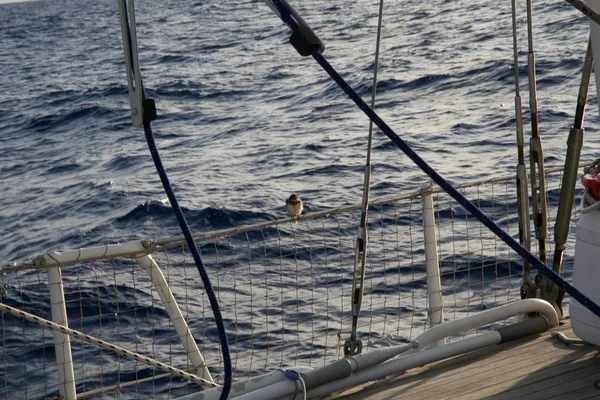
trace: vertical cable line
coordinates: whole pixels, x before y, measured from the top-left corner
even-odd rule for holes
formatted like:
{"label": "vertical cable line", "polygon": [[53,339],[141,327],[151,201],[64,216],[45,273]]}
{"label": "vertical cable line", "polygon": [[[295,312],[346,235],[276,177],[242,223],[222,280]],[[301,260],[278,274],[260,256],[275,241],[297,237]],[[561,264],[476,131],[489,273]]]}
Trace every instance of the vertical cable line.
{"label": "vertical cable line", "polygon": [[[224,371],[224,382],[220,397],[221,400],[225,400],[228,398],[232,382],[232,365],[228,341],[223,319],[216,294],[213,287],[188,224],[182,211],[163,165],[155,140],[151,127],[150,120],[144,119],[143,125],[146,141],[157,171],[172,208],[175,214],[181,230],[194,260],[200,275],[215,318],[223,357]],[[127,25],[127,39],[132,49],[131,28],[129,21],[129,14],[127,10],[127,4],[125,0],[121,0],[124,7]],[[146,98],[143,84],[137,89],[142,91],[142,98]],[[135,9],[130,12],[134,13]]]}
{"label": "vertical cable line", "polygon": [[335,70],[323,56],[319,53],[317,49],[313,49],[312,56],[367,116],[373,120],[386,136],[401,150],[424,172],[439,186],[470,213],[518,254],[523,257],[542,274],[546,276],[596,315],[600,318],[600,307],[580,291],[568,283],[538,258],[522,246],[456,189],[430,166],[372,110]]}
{"label": "vertical cable line", "polygon": [[220,341],[223,358],[225,376],[220,399],[223,400],[227,399],[231,388],[232,378],[232,365],[228,341],[223,319],[216,294],[214,290],[188,224],[184,216],[163,165],[154,138],[151,127],[150,122],[144,122],[144,129],[145,137],[157,171],[186,241],[196,265],[200,275],[214,315]]}
{"label": "vertical cable line", "polygon": [[[362,111],[378,126],[385,135],[440,187],[499,238],[503,241],[517,253],[524,258],[542,274],[546,276],[560,288],[564,290],[585,307],[600,318],[600,307],[579,290],[567,282],[538,258],[522,246],[505,231],[501,228],[473,203],[464,196],[417,154],[403,139],[399,137],[389,125],[374,111],[369,106],[329,63],[319,51],[320,47],[312,45],[310,54],[315,60],[328,74],[358,107]],[[272,0],[278,9],[282,20],[296,33],[299,24],[292,18],[284,18],[283,16],[291,17],[284,0]]]}
{"label": "vertical cable line", "polygon": [[536,237],[538,241],[539,258],[546,264],[546,247],[545,243],[547,236],[547,205],[544,164],[544,160],[541,139],[539,135],[538,112],[538,107],[536,83],[535,55],[533,45],[532,16],[532,4],[531,0],[527,0],[528,67],[529,89],[529,99],[531,119],[530,162],[530,174],[532,193],[532,198],[533,214]]}
{"label": "vertical cable line", "polygon": [[[345,356],[350,356],[361,353],[362,349],[362,342],[357,338],[358,320],[360,314],[364,289],[364,285],[366,261],[366,256],[368,244],[368,231],[367,227],[368,217],[368,208],[370,188],[372,139],[373,133],[373,121],[369,120],[369,126],[367,152],[366,158],[361,216],[358,236],[356,239],[353,281],[352,298],[352,326],[350,339],[345,342],[344,349]],[[376,44],[374,67],[372,86],[371,109],[375,109],[378,68],[381,37],[383,8],[383,0],[380,0]]]}
{"label": "vertical cable line", "polygon": [[[515,105],[516,127],[516,134],[518,154],[518,161],[516,177],[517,201],[517,205],[519,228],[519,241],[523,247],[530,251],[531,247],[529,201],[526,169],[524,151],[524,139],[522,113],[522,106],[520,94],[519,73],[518,50],[516,22],[516,0],[511,0],[512,12],[513,47],[514,59],[515,85]],[[523,267],[521,293],[521,298],[531,298],[535,297],[535,286],[531,279],[529,262],[523,258]]]}
{"label": "vertical cable line", "polygon": [[[571,216],[575,192],[575,187],[577,180],[577,171],[584,139],[584,131],[583,124],[588,95],[588,91],[593,65],[593,56],[591,38],[590,36],[587,47],[577,101],[575,117],[573,127],[570,129],[567,141],[567,151],[565,159],[561,188],[560,197],[554,229],[554,237],[555,247],[552,267],[558,274],[561,268],[563,257],[570,228]],[[557,304],[560,308],[564,292],[560,292],[557,298]]]}

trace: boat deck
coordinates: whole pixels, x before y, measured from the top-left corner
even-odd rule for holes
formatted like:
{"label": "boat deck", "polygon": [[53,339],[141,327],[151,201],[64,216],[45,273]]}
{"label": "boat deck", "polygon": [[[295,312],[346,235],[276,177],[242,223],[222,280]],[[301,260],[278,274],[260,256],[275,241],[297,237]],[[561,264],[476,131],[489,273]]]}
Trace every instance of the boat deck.
{"label": "boat deck", "polygon": [[[339,398],[348,399],[436,399],[492,399],[496,400],[537,399],[600,399],[600,347],[592,345],[567,345],[547,332],[543,334],[500,345],[493,349],[484,349],[423,367],[410,370],[403,375],[360,387],[344,393]],[[568,319],[563,324],[555,329],[570,337],[575,337]]]}

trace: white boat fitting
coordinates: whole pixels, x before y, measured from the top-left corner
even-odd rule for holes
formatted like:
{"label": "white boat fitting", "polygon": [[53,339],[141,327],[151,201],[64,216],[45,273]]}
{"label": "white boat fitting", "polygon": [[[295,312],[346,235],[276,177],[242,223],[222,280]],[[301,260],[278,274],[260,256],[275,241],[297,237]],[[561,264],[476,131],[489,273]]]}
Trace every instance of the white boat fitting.
{"label": "white boat fitting", "polygon": [[[558,325],[558,317],[553,306],[544,300],[536,299],[525,299],[443,324],[434,326],[407,344],[372,350],[367,353],[342,359],[330,365],[310,371],[299,373],[303,381],[303,387],[299,387],[297,382],[284,377],[279,381],[261,388],[249,387],[245,390],[236,392],[230,397],[248,400],[268,400],[298,396],[300,389],[304,391],[304,397],[317,398],[370,381],[380,380],[390,375],[396,375],[408,369],[444,359],[468,352],[541,332]],[[544,318],[528,320],[524,323],[519,323],[470,338],[426,350],[430,346],[445,338],[502,320],[532,313],[539,313]],[[216,400],[220,392],[218,388],[187,396],[181,400]],[[394,361],[385,362],[398,355],[402,356]]]}

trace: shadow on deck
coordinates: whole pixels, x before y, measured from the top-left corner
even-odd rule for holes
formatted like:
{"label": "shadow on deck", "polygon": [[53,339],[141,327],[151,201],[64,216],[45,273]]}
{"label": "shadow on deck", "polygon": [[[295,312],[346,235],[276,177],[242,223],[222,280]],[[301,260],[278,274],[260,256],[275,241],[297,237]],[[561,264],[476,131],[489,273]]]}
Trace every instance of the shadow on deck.
{"label": "shadow on deck", "polygon": [[[348,400],[363,399],[432,399],[436,400],[449,399],[462,399],[466,400],[483,399],[503,400],[524,399],[531,400],[540,399],[600,399],[600,347],[590,345],[570,346],[551,336],[549,332],[536,336],[532,336],[517,341],[470,353],[423,367],[410,370],[400,376],[353,389],[336,397]],[[569,320],[565,320],[564,324],[555,329],[570,337],[574,337]]]}

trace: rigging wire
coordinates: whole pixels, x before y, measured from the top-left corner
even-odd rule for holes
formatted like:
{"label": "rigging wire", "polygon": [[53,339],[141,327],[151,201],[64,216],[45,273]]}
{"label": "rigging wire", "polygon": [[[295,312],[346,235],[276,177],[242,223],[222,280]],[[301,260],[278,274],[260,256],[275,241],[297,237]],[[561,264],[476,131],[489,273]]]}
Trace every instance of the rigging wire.
{"label": "rigging wire", "polygon": [[[531,122],[530,159],[530,174],[532,193],[532,199],[533,215],[536,237],[538,241],[539,257],[543,263],[546,263],[546,247],[545,243],[547,236],[547,203],[543,152],[541,138],[539,134],[538,113],[538,107],[536,83],[535,55],[533,45],[532,12],[532,4],[531,0],[527,0],[527,18],[528,52],[529,102],[530,106]],[[538,279],[542,277],[538,275]]]}
{"label": "rigging wire", "polygon": [[[571,215],[574,199],[575,191],[575,187],[577,180],[577,173],[584,137],[583,123],[585,115],[585,111],[588,95],[588,91],[593,65],[593,56],[591,38],[588,41],[586,53],[577,101],[576,113],[573,127],[570,129],[567,141],[567,150],[562,179],[560,197],[554,229],[554,236],[555,248],[552,266],[553,270],[558,273],[561,267],[566,244],[570,228]],[[565,293],[561,291],[558,296],[557,301],[557,305],[561,307],[562,299]]]}
{"label": "rigging wire", "polygon": [[470,213],[519,255],[525,258],[539,271],[584,306],[600,318],[600,307],[584,294],[566,281],[551,269],[537,257],[523,247],[486,215],[483,211],[470,201],[456,189],[424,160],[378,116],[348,84],[320,53],[317,49],[313,49],[312,56],[361,110],[381,129],[384,134],[439,186]]}
{"label": "rigging wire", "polygon": [[[532,0],[527,0],[527,11],[528,57],[529,97],[531,119],[530,164],[530,175],[531,183],[533,216],[536,238],[538,242],[539,257],[544,264],[546,263],[546,247],[548,215],[546,185],[543,150],[539,132],[535,61],[535,55],[533,45],[532,10]],[[535,297],[539,297],[547,301],[554,306],[558,314],[562,319],[563,313],[560,303],[562,298],[561,289],[555,285],[543,274],[539,270],[535,278]],[[553,265],[553,272],[560,273]]]}
{"label": "rigging wire", "polygon": [[[175,214],[187,245],[192,255],[200,275],[214,315],[222,351],[224,368],[224,382],[220,398],[222,400],[226,400],[230,392],[232,381],[232,364],[227,336],[217,297],[188,224],[182,211],[163,165],[155,140],[151,127],[151,119],[144,116],[143,125],[146,141],[157,171],[172,208]],[[129,44],[130,57],[134,57],[130,50],[133,48],[131,36],[132,29],[135,29],[135,11],[132,4],[131,16],[127,9],[127,0],[121,0],[120,4],[124,12],[124,17],[126,24],[126,33]],[[141,90],[142,97],[146,103],[144,86],[140,75],[139,77],[141,84],[138,90]],[[129,23],[129,18],[132,18],[132,24]],[[134,73],[139,74],[139,71],[133,71]],[[144,115],[146,110],[144,105]]]}
{"label": "rigging wire", "polygon": [[[520,94],[518,53],[516,10],[516,0],[512,0],[512,24],[514,63],[515,81],[515,102],[516,132],[518,155],[518,161],[516,177],[517,201],[517,205],[519,229],[519,241],[523,247],[530,251],[531,247],[529,201],[526,169],[524,151],[524,138],[522,112],[522,106]],[[529,262],[523,258],[523,283],[521,287],[521,298],[530,298],[535,297],[535,287],[531,279]]]}
{"label": "rigging wire", "polygon": [[[390,140],[439,186],[500,239],[518,254],[523,257],[542,274],[597,316],[600,317],[600,306],[572,285],[567,282],[538,258],[522,246],[472,202],[463,195],[436,171],[422,158],[375,112],[368,105],[331,65],[321,53],[324,46],[318,41],[308,41],[306,37],[302,37],[311,48],[310,54],[357,106],[360,110],[372,120]],[[272,0],[279,10],[282,21],[288,25],[293,32],[298,32],[298,22],[292,18],[284,18],[291,16],[288,7],[284,0]]]}
{"label": "rigging wire", "polygon": [[[360,354],[362,350],[362,341],[357,337],[358,322],[363,298],[367,248],[368,246],[368,230],[367,226],[368,218],[368,209],[370,190],[371,162],[372,139],[373,133],[373,121],[369,120],[369,126],[367,150],[365,168],[363,194],[359,231],[356,240],[352,295],[352,326],[350,339],[345,342],[344,349],[345,356],[349,356]],[[375,54],[373,78],[372,85],[371,108],[375,108],[378,69],[382,27],[383,9],[383,0],[380,0]]]}

